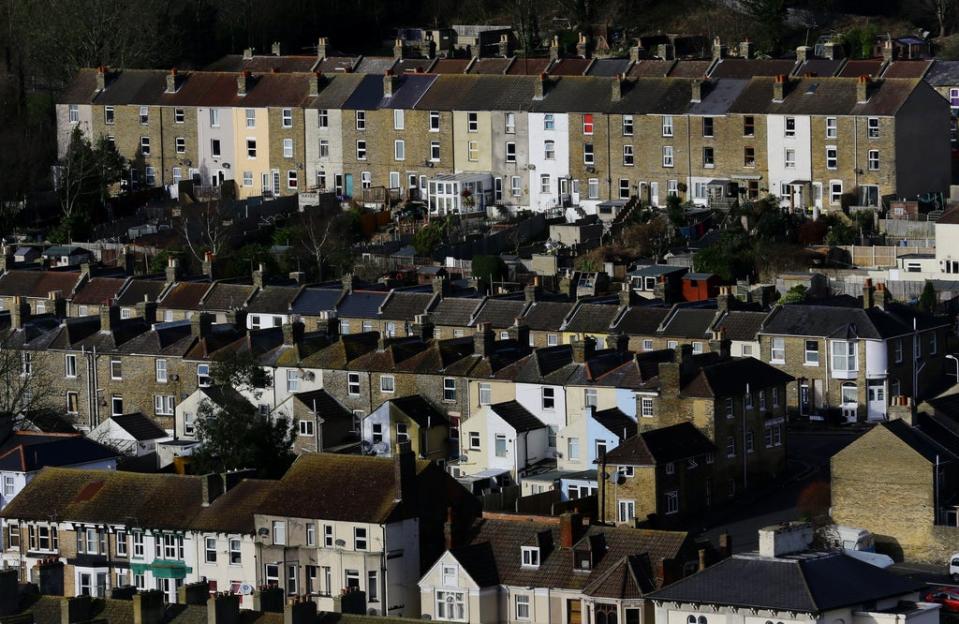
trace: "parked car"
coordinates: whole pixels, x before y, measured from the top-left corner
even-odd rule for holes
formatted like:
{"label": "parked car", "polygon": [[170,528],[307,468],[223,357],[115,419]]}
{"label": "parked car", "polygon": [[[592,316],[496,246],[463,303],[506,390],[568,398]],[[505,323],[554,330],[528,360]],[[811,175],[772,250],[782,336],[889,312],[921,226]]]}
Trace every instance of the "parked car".
{"label": "parked car", "polygon": [[954,589],[948,588],[935,588],[925,594],[923,598],[924,602],[931,602],[941,604],[943,609],[948,612],[959,613],[959,594]]}
{"label": "parked car", "polygon": [[950,558],[949,571],[949,575],[954,582],[959,582],[959,553],[953,553]]}

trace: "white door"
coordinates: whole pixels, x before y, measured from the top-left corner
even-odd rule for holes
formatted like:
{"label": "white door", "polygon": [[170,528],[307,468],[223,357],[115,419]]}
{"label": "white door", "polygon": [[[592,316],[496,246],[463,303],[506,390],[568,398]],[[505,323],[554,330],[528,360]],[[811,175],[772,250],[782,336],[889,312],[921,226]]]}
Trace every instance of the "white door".
{"label": "white door", "polygon": [[625,523],[632,522],[635,517],[635,502],[631,500],[620,500],[618,503],[618,522]]}
{"label": "white door", "polygon": [[858,421],[858,391],[857,387],[854,383],[848,382],[843,384],[841,391],[841,412],[844,419],[847,423],[852,423]]}
{"label": "white door", "polygon": [[658,182],[650,182],[650,204],[655,207],[659,205],[659,186]]}
{"label": "white door", "polygon": [[869,420],[880,420],[884,419],[886,412],[886,394],[884,381],[880,380],[876,381],[870,381],[868,387],[868,416]]}

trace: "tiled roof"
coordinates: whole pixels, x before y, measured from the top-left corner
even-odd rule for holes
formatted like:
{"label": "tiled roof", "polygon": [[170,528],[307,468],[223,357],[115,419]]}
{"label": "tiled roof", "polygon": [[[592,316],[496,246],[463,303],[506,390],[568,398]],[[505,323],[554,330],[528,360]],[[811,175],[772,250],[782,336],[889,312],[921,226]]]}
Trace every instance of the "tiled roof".
{"label": "tiled roof", "polygon": [[126,282],[126,278],[94,277],[86,281],[71,298],[72,303],[77,304],[103,305],[108,304],[116,298],[117,294]]}
{"label": "tiled roof", "polygon": [[923,78],[932,86],[954,86],[959,85],[959,61],[955,61],[935,59]]}
{"label": "tiled roof", "polygon": [[563,328],[563,331],[573,332],[604,333],[608,332],[620,309],[616,304],[580,304],[576,310]]}
{"label": "tiled roof", "polygon": [[499,416],[511,427],[518,433],[544,428],[546,425],[519,403],[515,400],[506,402],[495,404],[489,406],[490,410]]}
{"label": "tiled roof", "polygon": [[646,431],[627,439],[606,454],[607,463],[613,465],[654,466],[689,458],[693,458],[715,452],[715,445],[689,421],[674,425]]}
{"label": "tiled roof", "polygon": [[713,62],[709,60],[689,60],[681,59],[676,61],[675,65],[671,69],[668,75],[672,78],[690,78],[701,79],[705,77],[707,71]]}
{"label": "tiled roof", "polygon": [[773,102],[773,79],[765,77],[753,78],[731,107],[731,111],[737,113],[800,114],[810,115],[829,114],[856,115],[894,115],[922,81],[918,79],[889,79],[871,82],[868,88],[868,100],[863,103],[858,102],[858,79],[828,77],[793,80],[786,85],[783,102]]}
{"label": "tiled roof", "polygon": [[514,58],[480,58],[470,67],[469,74],[504,74],[514,61]]}
{"label": "tiled roof", "polygon": [[292,311],[297,314],[304,315],[316,315],[324,311],[336,310],[336,305],[342,295],[342,290],[333,288],[313,288],[307,287],[301,291],[292,304]]}
{"label": "tiled roof", "polygon": [[197,310],[201,309],[200,302],[212,285],[207,282],[181,282],[172,286],[158,303],[159,307],[167,309],[186,310]]}
{"label": "tiled roof", "polygon": [[601,598],[632,600],[642,599],[646,593],[653,591],[657,585],[649,564],[648,557],[636,555],[627,555],[622,558],[605,572],[589,583],[582,591],[586,595]]}
{"label": "tiled roof", "polygon": [[305,107],[317,109],[336,109],[341,108],[345,102],[352,94],[364,77],[360,74],[345,73],[329,74],[323,75],[320,85],[320,89],[317,97],[308,97],[305,102]]}
{"label": "tiled roof", "polygon": [[564,58],[558,60],[548,68],[549,75],[562,76],[580,76],[584,75],[591,62],[589,59],[573,58]]}
{"label": "tiled roof", "polygon": [[381,57],[365,56],[361,58],[354,71],[361,74],[377,74],[381,76],[389,69],[393,67],[395,60],[393,57]]}
{"label": "tiled roof", "polygon": [[668,308],[645,306],[632,306],[620,317],[613,328],[617,333],[640,336],[651,336],[656,334],[657,329],[670,312]]}
{"label": "tiled roof", "polygon": [[455,59],[449,58],[447,59],[437,59],[436,61],[429,70],[431,73],[442,74],[462,74],[470,64],[470,59]]}
{"label": "tiled roof", "polygon": [[664,336],[686,338],[706,338],[708,329],[716,315],[716,311],[708,309],[676,308],[671,318],[667,319],[666,324],[660,333]]}
{"label": "tiled roof", "polygon": [[691,576],[680,580],[652,594],[651,600],[677,602],[692,605],[724,605],[758,609],[818,614],[846,607],[857,607],[883,599],[899,597],[917,592],[924,587],[923,583],[892,573],[839,552],[771,558],[749,554],[730,557]]}
{"label": "tiled roof", "polygon": [[301,287],[297,286],[267,286],[256,293],[252,300],[248,303],[247,308],[248,312],[253,313],[280,314],[288,314],[292,303]]}
{"label": "tiled roof", "polygon": [[[690,557],[690,541],[687,533],[682,532],[612,527],[593,525],[579,529],[572,548],[561,546],[559,524],[533,521],[482,519],[469,529],[469,540],[465,545],[451,550],[452,554],[480,586],[504,585],[516,587],[547,587],[557,589],[582,590],[588,586],[595,595],[612,595],[617,578],[606,574],[618,566],[624,557],[645,555],[645,576],[654,580],[655,586],[661,586],[662,578],[656,578],[656,569],[662,559],[676,559],[683,561]],[[536,567],[521,566],[521,546],[540,544],[540,565]],[[584,572],[575,568],[573,550],[591,552],[592,570]],[[610,583],[596,583],[605,577]]]}
{"label": "tiled roof", "polygon": [[271,55],[255,55],[251,58],[245,58],[240,54],[230,54],[222,57],[206,67],[205,71],[233,72],[249,71],[259,73],[275,71],[282,72],[310,72],[318,60],[316,56],[298,55],[300,56],[284,55],[279,56]]}
{"label": "tiled roof", "polygon": [[844,59],[827,59],[813,58],[799,64],[793,73],[798,76],[821,76],[825,77],[835,75],[843,65]]}
{"label": "tiled roof", "polygon": [[849,59],[838,74],[840,77],[857,78],[861,76],[866,75],[876,78],[883,65],[883,59],[877,59],[859,60]]}
{"label": "tiled roof", "polygon": [[436,80],[415,107],[421,110],[477,110],[496,111],[500,110],[515,111],[529,110],[534,96],[534,81],[539,78],[527,77],[510,77],[483,74],[455,75],[439,75]]}
{"label": "tiled roof", "polygon": [[796,63],[795,59],[753,59],[725,58],[716,64],[712,70],[710,76],[716,78],[737,78],[748,79],[758,76],[768,76],[787,75],[791,74]]}
{"label": "tiled roof", "polygon": [[506,74],[511,75],[515,75],[538,76],[547,70],[551,62],[548,58],[531,58],[521,57],[515,59],[513,63],[508,67]]}
{"label": "tiled roof", "polygon": [[596,59],[588,71],[588,75],[593,76],[600,76],[613,77],[626,73],[632,63],[629,59],[605,58],[607,59]]}
{"label": "tiled roof", "polygon": [[389,293],[380,291],[364,291],[354,290],[346,295],[340,303],[338,310],[339,317],[348,318],[374,319],[379,317],[379,310]]}
{"label": "tiled roof", "polygon": [[535,301],[530,306],[523,317],[523,321],[532,331],[558,331],[566,317],[573,309],[576,304],[572,302],[559,302]]}
{"label": "tiled roof", "polygon": [[69,298],[80,278],[80,272],[40,271],[9,270],[0,277],[0,296],[19,296],[37,298],[47,298],[51,291],[60,291],[64,298]]}
{"label": "tiled roof", "polygon": [[923,78],[934,61],[925,59],[923,60],[896,60],[889,64],[882,74],[882,78]]}
{"label": "tiled roof", "polygon": [[627,77],[631,78],[648,77],[654,78],[666,77],[673,66],[675,62],[671,61],[655,59],[641,59],[631,67]]}
{"label": "tiled roof", "polygon": [[887,305],[885,311],[877,307],[866,310],[861,307],[825,306],[805,304],[790,304],[776,307],[766,320],[761,330],[762,334],[877,339],[906,335],[913,331],[913,319],[921,330],[941,325],[946,321],[918,313],[915,309],[895,304]]}
{"label": "tiled roof", "polygon": [[153,440],[168,437],[167,433],[149,417],[140,413],[132,413],[134,414],[118,415],[112,416],[111,420],[135,439],[139,441]]}

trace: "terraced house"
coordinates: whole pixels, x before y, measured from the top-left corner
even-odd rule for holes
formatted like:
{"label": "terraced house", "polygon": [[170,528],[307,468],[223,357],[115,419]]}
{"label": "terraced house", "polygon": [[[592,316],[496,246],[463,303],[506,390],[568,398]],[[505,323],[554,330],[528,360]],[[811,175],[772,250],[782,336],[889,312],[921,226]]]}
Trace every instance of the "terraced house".
{"label": "terraced house", "polygon": [[816,213],[852,205],[877,206],[885,199],[944,190],[948,182],[950,106],[905,60],[860,67],[853,62],[796,73],[815,58],[802,61],[717,58],[712,62],[688,61],[560,59],[499,64],[500,76],[489,63],[476,64],[477,71],[431,60],[363,58],[346,64],[356,74],[336,73],[338,63],[321,58],[310,71],[276,56],[274,72],[257,63],[226,63],[237,71],[80,70],[57,106],[61,154],[75,126],[92,137],[109,136],[132,165],[130,182],[152,186],[197,178],[202,186],[219,186],[232,179],[239,197],[286,195],[309,189],[327,189],[349,198],[365,189],[380,201],[389,188],[399,196],[425,198],[437,215],[452,210],[482,211],[492,204],[546,210],[576,204],[593,213],[600,202],[635,197],[657,206],[673,195],[724,210],[733,202],[771,193],[792,209]]}

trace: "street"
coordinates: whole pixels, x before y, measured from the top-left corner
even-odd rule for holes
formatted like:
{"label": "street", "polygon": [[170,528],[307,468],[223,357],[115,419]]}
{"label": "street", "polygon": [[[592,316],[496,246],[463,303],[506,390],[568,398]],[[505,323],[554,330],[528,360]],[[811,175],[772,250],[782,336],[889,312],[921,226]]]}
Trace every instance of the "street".
{"label": "street", "polygon": [[862,431],[826,431],[820,432],[790,431],[787,436],[788,452],[788,480],[780,485],[754,494],[756,499],[718,510],[706,518],[706,530],[702,535],[718,546],[719,534],[727,533],[732,537],[733,552],[744,552],[755,551],[758,547],[758,530],[763,527],[801,518],[801,513],[797,505],[805,493],[810,496],[820,483],[828,489],[829,477],[829,459],[837,452],[856,439]]}

